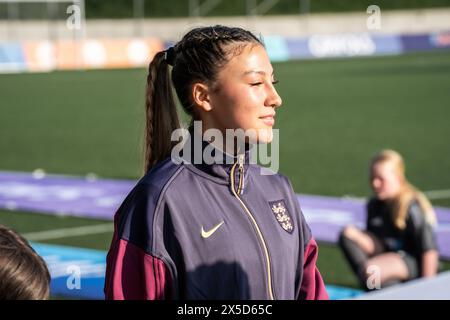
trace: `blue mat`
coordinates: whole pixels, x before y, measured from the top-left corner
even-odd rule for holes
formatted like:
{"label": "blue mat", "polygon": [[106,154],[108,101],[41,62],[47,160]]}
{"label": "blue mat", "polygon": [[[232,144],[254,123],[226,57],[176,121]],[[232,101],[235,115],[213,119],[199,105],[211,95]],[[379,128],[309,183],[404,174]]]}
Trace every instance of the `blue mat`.
{"label": "blue mat", "polygon": [[104,299],[103,289],[106,264],[106,252],[97,250],[45,244],[31,243],[36,252],[43,257],[47,264],[51,275],[51,286],[50,290],[52,296],[64,296],[85,299]]}
{"label": "blue mat", "polygon": [[364,291],[351,288],[343,287],[332,285],[326,285],[326,289],[330,299],[331,300],[351,299],[361,295],[364,294]]}

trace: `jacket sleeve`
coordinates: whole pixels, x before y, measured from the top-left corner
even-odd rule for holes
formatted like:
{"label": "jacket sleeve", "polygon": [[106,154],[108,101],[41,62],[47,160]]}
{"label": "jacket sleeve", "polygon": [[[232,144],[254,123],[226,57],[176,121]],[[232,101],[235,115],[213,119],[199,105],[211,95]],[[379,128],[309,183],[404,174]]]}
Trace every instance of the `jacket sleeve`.
{"label": "jacket sleeve", "polygon": [[438,250],[435,231],[434,230],[434,226],[427,222],[425,218],[425,214],[419,204],[415,201],[409,206],[408,216],[406,222],[408,231],[411,236],[412,241],[418,253],[422,254],[427,251],[432,250]]}
{"label": "jacket sleeve", "polygon": [[289,190],[291,198],[294,204],[294,207],[298,214],[298,217],[300,244],[303,248],[303,258],[300,253],[299,260],[304,262],[299,264],[299,268],[303,268],[299,274],[302,274],[301,282],[299,286],[298,297],[299,300],[328,300],[329,298],[321,275],[317,267],[316,263],[318,256],[318,246],[312,235],[311,230],[305,219],[297,197],[289,180],[290,179],[285,178],[290,190]]}
{"label": "jacket sleeve", "polygon": [[312,237],[306,247],[304,254],[303,273],[303,277],[300,289],[299,299],[304,300],[328,300],[329,298],[327,293],[325,287],[322,277],[316,265],[316,261],[318,256],[318,247],[316,242]]}
{"label": "jacket sleeve", "polygon": [[172,298],[172,274],[167,257],[163,257],[163,253],[152,249],[152,245],[156,236],[153,233],[155,220],[158,210],[163,210],[162,200],[160,201],[161,190],[164,181],[159,184],[151,183],[139,183],[128,195],[114,216],[114,235],[107,256],[104,292],[106,299],[155,300]]}
{"label": "jacket sleeve", "polygon": [[155,300],[170,299],[171,295],[171,278],[170,273],[164,262],[160,259],[148,254],[135,245],[123,239],[119,239],[115,236],[107,257],[107,266],[104,291],[106,300]]}

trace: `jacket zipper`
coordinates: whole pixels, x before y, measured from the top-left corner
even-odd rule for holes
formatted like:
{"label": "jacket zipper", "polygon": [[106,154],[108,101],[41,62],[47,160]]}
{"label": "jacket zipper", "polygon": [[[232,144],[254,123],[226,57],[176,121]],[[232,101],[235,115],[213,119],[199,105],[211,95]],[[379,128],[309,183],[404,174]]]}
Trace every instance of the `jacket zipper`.
{"label": "jacket zipper", "polygon": [[[244,174],[244,167],[243,163],[244,155],[238,155],[238,161],[232,166],[230,174],[232,192],[239,201],[244,209],[244,210],[254,225],[258,236],[263,248],[266,260],[267,274],[268,286],[269,292],[269,296],[270,300],[274,300],[274,296],[273,292],[271,272],[271,263],[269,254],[267,246],[264,238],[256,221],[254,217],[239,195],[241,194],[243,186]],[[235,189],[235,169],[238,164],[239,176],[239,183],[237,192]]]}
{"label": "jacket zipper", "polygon": [[239,165],[238,169],[239,173],[239,183],[237,193],[239,196],[242,192],[244,184],[244,178],[243,180],[244,174],[244,167],[241,158],[242,160],[242,156],[240,154],[238,160],[239,161]]}

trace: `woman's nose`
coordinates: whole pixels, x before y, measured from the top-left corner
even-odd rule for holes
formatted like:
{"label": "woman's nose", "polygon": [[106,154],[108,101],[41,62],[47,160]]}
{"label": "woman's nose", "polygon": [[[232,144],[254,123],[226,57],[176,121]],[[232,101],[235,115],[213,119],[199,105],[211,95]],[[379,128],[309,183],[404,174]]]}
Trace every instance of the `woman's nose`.
{"label": "woman's nose", "polygon": [[381,181],[378,179],[374,179],[372,182],[372,184],[373,188],[377,189],[381,187]]}
{"label": "woman's nose", "polygon": [[267,98],[267,102],[266,105],[269,106],[276,108],[281,106],[282,104],[282,100],[278,93],[273,85],[271,85]]}

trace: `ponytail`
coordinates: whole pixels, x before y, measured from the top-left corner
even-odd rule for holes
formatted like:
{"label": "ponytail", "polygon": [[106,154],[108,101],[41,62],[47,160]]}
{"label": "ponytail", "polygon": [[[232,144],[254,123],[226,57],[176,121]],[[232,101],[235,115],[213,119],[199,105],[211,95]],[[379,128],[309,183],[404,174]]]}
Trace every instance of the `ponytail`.
{"label": "ponytail", "polygon": [[169,71],[169,65],[165,58],[166,54],[165,51],[160,51],[154,57],[149,66],[149,70],[147,78],[146,103],[146,127],[145,150],[145,174],[155,165],[170,155],[172,147],[171,136],[172,132],[180,126],[177,110],[172,91],[171,81]]}
{"label": "ponytail", "polygon": [[436,215],[433,208],[430,202],[423,193],[407,181],[406,181],[399,196],[394,200],[393,204],[394,214],[393,218],[394,224],[398,229],[403,230],[406,228],[406,220],[411,201],[415,200],[418,204],[421,209],[424,216],[425,221],[434,227],[437,223]]}

